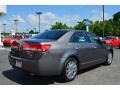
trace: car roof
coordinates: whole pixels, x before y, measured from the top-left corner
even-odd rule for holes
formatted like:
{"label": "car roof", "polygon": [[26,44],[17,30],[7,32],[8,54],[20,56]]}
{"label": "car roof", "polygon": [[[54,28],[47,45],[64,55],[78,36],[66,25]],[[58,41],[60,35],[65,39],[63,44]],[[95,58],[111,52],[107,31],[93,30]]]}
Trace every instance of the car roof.
{"label": "car roof", "polygon": [[54,30],[49,30],[52,31],[60,31],[73,32],[88,32],[85,30],[81,30],[69,29],[56,29]]}

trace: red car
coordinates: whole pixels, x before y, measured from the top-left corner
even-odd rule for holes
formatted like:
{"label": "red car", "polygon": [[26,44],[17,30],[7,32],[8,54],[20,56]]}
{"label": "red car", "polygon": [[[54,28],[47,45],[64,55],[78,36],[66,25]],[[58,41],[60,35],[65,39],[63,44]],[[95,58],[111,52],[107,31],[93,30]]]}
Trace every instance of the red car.
{"label": "red car", "polygon": [[113,46],[114,47],[119,47],[120,49],[120,38],[119,38],[115,36],[109,36],[105,37],[105,40],[104,40],[106,44],[109,44]]}
{"label": "red car", "polygon": [[23,39],[21,38],[23,37],[19,36],[11,35],[13,36],[6,37],[3,41],[3,45],[6,46],[11,46],[11,45],[13,41]]}

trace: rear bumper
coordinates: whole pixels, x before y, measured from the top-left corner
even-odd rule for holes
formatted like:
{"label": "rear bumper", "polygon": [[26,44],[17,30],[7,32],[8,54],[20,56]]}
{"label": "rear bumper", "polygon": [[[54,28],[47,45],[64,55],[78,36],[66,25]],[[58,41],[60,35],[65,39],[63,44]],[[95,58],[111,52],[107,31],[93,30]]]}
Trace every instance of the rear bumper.
{"label": "rear bumper", "polygon": [[[61,72],[60,67],[60,62],[59,61],[61,60],[57,61],[56,62],[56,58],[55,60],[51,59],[48,57],[46,55],[44,56],[39,60],[29,60],[25,59],[12,56],[9,54],[8,56],[10,64],[12,67],[16,67],[27,72],[33,73],[41,76],[45,76],[56,75],[60,75]],[[20,67],[16,65],[17,62],[21,62],[21,66]],[[49,60],[47,59],[49,58]]]}

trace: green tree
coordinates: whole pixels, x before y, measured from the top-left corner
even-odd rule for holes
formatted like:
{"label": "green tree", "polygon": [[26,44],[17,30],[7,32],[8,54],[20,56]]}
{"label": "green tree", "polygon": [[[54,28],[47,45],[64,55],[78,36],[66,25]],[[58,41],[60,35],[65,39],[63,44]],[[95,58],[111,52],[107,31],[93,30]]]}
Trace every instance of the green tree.
{"label": "green tree", "polygon": [[113,21],[120,21],[120,11],[116,13],[113,15]]}
{"label": "green tree", "polygon": [[93,25],[90,26],[90,31],[94,33],[95,33],[97,34],[95,35],[102,36],[102,29],[103,31],[102,24],[104,23],[97,21],[96,20],[93,24]]}
{"label": "green tree", "polygon": [[103,24],[103,22],[104,21],[96,21],[93,23],[94,24],[90,26],[90,31],[96,33],[96,35],[101,36],[103,35],[103,26],[104,24],[104,32],[105,36],[114,35],[114,31],[112,23],[113,23],[111,19],[107,20],[105,20]]}
{"label": "green tree", "polygon": [[75,30],[85,30],[86,28],[87,27],[83,24],[83,20],[81,23],[81,21],[77,23],[74,27]]}
{"label": "green tree", "polygon": [[29,32],[30,34],[34,34],[35,33],[34,30],[30,30]]}
{"label": "green tree", "polygon": [[52,30],[57,29],[69,29],[70,27],[65,24],[64,24],[60,22],[56,22],[54,26],[53,24],[51,27]]}
{"label": "green tree", "polygon": [[114,35],[114,31],[112,25],[113,24],[109,21],[106,21],[104,27],[105,34],[106,36],[110,35]]}
{"label": "green tree", "polygon": [[[95,21],[94,24],[92,20],[91,23],[93,24],[89,26],[89,30],[92,32],[96,33],[96,35],[101,36],[103,35],[103,25],[104,27],[104,32],[105,36],[113,35],[118,36],[120,36],[120,11],[118,12],[113,15],[113,19],[105,20],[103,24],[103,21]],[[67,25],[60,22],[56,22],[54,26],[53,24],[51,27],[52,31],[54,29],[69,29],[82,30],[86,30],[86,26],[84,25],[84,21],[88,20],[89,19],[85,19],[82,21],[77,22],[77,24],[75,26],[71,27],[72,26],[67,26]]]}
{"label": "green tree", "polygon": [[113,15],[113,23],[114,35],[119,36],[120,36],[120,11],[118,12]]}

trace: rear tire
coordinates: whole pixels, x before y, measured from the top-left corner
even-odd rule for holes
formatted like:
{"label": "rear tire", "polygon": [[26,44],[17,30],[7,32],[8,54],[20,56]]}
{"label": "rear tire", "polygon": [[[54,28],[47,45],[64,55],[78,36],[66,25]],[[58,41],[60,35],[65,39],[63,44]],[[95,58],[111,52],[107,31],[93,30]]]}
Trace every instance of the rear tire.
{"label": "rear tire", "polygon": [[113,53],[110,51],[109,50],[107,57],[106,62],[105,60],[105,65],[111,65],[113,60]]}
{"label": "rear tire", "polygon": [[62,79],[68,82],[74,80],[77,74],[78,70],[78,65],[76,59],[72,58],[68,58],[65,63],[63,68],[62,75]]}

